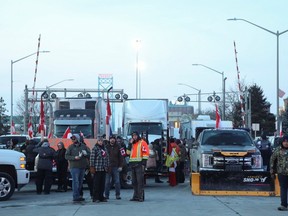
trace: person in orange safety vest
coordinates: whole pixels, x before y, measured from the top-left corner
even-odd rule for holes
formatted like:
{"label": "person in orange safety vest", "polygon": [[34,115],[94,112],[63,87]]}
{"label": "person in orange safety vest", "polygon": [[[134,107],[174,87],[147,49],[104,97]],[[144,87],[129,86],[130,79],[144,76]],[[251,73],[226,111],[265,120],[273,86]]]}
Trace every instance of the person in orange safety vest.
{"label": "person in orange safety vest", "polygon": [[132,185],[134,190],[133,197],[129,200],[132,201],[136,201],[143,202],[144,200],[144,172],[146,163],[149,156],[149,148],[147,142],[140,138],[140,137],[138,132],[133,132],[132,134],[132,138],[130,139],[128,147],[126,152],[129,157],[129,164],[132,170]]}

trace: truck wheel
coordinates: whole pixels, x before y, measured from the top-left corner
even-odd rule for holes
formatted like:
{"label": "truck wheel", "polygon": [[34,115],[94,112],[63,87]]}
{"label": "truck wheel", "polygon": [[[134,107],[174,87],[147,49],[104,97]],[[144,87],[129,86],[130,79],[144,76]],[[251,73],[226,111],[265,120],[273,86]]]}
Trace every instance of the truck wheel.
{"label": "truck wheel", "polygon": [[0,172],[0,201],[4,201],[9,199],[13,194],[15,190],[15,183],[13,179],[10,175],[6,173]]}
{"label": "truck wheel", "polygon": [[130,168],[129,167],[127,173],[123,174],[125,173],[121,172],[120,179],[121,188],[126,189],[131,189],[132,187],[132,172]]}

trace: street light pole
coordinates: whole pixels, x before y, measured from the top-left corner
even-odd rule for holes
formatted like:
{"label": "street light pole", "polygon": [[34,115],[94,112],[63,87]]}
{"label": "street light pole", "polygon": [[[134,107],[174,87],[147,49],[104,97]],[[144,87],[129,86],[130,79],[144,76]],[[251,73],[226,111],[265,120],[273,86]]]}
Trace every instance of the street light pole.
{"label": "street light pole", "polygon": [[225,120],[225,82],[227,78],[228,77],[224,78],[224,72],[221,72],[207,66],[202,64],[191,64],[194,66],[201,66],[211,70],[221,75],[222,77],[222,104],[223,102],[222,109],[222,120]]}
{"label": "street light pole", "polygon": [[139,73],[139,69],[138,54],[141,40],[136,40],[136,99],[138,99],[140,94],[140,88]]}
{"label": "street light pole", "polygon": [[182,83],[178,83],[178,85],[183,85],[193,89],[197,91],[198,91],[198,114],[201,114],[201,90],[191,86],[187,84]]}
{"label": "street light pole", "polygon": [[[14,61],[12,59],[11,62],[11,109],[10,113],[11,111],[10,118],[10,132],[12,131],[11,129],[13,121],[13,64],[25,59],[34,55],[38,53],[37,52],[33,52],[35,53],[30,54],[19,59]],[[47,53],[51,51],[49,51],[39,51],[39,53]]]}
{"label": "street light pole", "polygon": [[277,134],[279,135],[280,124],[279,117],[280,119],[279,112],[279,36],[287,32],[288,32],[288,29],[279,33],[279,31],[275,32],[274,32],[256,24],[244,19],[238,18],[231,18],[226,20],[231,21],[243,21],[259,28],[274,35],[276,35],[277,39],[277,44],[276,59],[276,112]]}

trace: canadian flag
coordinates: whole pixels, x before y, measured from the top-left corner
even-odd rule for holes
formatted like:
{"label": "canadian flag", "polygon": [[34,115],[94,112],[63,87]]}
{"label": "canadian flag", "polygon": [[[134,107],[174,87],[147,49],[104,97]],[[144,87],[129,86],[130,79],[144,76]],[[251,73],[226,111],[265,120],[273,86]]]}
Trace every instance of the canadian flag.
{"label": "canadian flag", "polygon": [[28,134],[30,138],[33,138],[33,131],[32,124],[29,120],[28,127]]}
{"label": "canadian flag", "polygon": [[219,113],[217,104],[215,104],[216,108],[216,128],[219,128],[220,126],[221,121],[220,114]]}
{"label": "canadian flag", "polygon": [[282,97],[286,94],[285,93],[283,90],[279,89],[278,90],[278,95],[280,98],[284,98]]}
{"label": "canadian flag", "polygon": [[64,138],[69,139],[72,135],[70,128],[71,127],[67,127],[66,131],[64,133],[62,138]]}
{"label": "canadian flag", "polygon": [[10,130],[11,130],[10,133],[12,134],[16,134],[15,125],[13,120],[12,123]]}

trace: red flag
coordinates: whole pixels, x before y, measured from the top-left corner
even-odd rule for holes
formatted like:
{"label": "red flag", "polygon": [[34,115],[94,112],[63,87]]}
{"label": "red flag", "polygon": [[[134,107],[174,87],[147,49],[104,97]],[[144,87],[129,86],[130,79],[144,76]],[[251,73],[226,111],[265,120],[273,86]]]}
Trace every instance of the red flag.
{"label": "red flag", "polygon": [[71,131],[69,125],[64,133],[62,138],[70,138],[72,136]]}
{"label": "red flag", "polygon": [[30,138],[33,138],[33,131],[32,124],[29,120],[28,127],[28,134]]}
{"label": "red flag", "polygon": [[10,134],[16,134],[15,125],[13,120],[12,123],[10,130]]}
{"label": "red flag", "polygon": [[42,97],[41,96],[40,107],[40,120],[38,130],[39,133],[41,133],[41,131],[44,131],[44,135],[45,133],[45,125],[44,127],[45,122],[44,107],[44,105]]}
{"label": "red flag", "polygon": [[283,90],[279,89],[278,90],[278,95],[280,98],[284,98],[282,97],[286,94],[285,93]]}
{"label": "red flag", "polygon": [[111,111],[110,103],[109,98],[107,95],[107,101],[106,116],[106,125],[109,125],[110,118],[112,114]]}
{"label": "red flag", "polygon": [[217,104],[215,104],[216,108],[216,128],[219,128],[220,126],[221,119],[219,113]]}

